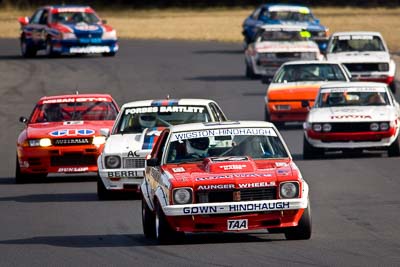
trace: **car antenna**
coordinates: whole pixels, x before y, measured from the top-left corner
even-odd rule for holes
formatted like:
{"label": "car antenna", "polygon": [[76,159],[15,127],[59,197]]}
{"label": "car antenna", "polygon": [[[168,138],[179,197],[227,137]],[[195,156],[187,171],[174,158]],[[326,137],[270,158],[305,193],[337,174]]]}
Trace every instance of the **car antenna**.
{"label": "car antenna", "polygon": [[170,95],[168,94],[167,93],[166,99],[170,100],[168,99],[170,99]]}
{"label": "car antenna", "polygon": [[77,89],[75,93],[77,96],[79,93],[79,91]]}

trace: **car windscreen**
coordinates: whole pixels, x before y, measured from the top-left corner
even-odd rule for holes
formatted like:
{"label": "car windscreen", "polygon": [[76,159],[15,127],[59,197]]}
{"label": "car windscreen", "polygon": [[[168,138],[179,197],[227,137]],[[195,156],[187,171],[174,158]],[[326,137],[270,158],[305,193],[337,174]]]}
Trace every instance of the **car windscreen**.
{"label": "car windscreen", "polygon": [[271,11],[273,12],[269,12],[268,18],[271,20],[291,21],[296,22],[314,22],[314,20],[313,16],[309,13],[304,13],[293,11]]}
{"label": "car windscreen", "polygon": [[329,51],[331,53],[348,52],[357,51],[361,52],[366,51],[385,51],[384,44],[379,36],[365,35],[345,35],[339,36],[334,37],[330,46]]}
{"label": "car windscreen", "polygon": [[278,71],[273,80],[273,83],[302,82],[300,81],[347,81],[345,74],[338,64],[323,64],[317,63],[319,64],[301,64],[285,65]]}
{"label": "car windscreen", "polygon": [[307,40],[307,39],[301,36],[301,32],[299,31],[293,31],[275,30],[266,30],[261,34],[261,38],[258,39],[261,41],[298,41]]}
{"label": "car windscreen", "polygon": [[87,12],[60,12],[58,13],[53,13],[51,17],[52,24],[53,23],[74,24],[82,23],[91,24],[96,24],[100,21],[98,17],[93,13]]}
{"label": "car windscreen", "polygon": [[328,107],[351,106],[381,106],[390,105],[390,104],[387,92],[384,88],[358,88],[349,88],[327,89],[321,89],[314,107]]}
{"label": "car windscreen", "polygon": [[211,120],[210,114],[205,106],[187,105],[176,105],[174,106],[156,106],[134,107],[126,108],[123,110],[117,126],[114,130],[114,134],[125,133],[140,133],[146,128],[168,127],[174,125],[197,122],[210,122]]}
{"label": "car windscreen", "polygon": [[113,102],[97,101],[87,101],[85,102],[80,102],[48,103],[38,104],[35,108],[30,118],[30,123],[52,122],[69,121],[96,121],[113,120],[117,117],[118,111]]}
{"label": "car windscreen", "polygon": [[166,163],[176,163],[196,161],[202,160],[207,157],[216,157],[247,156],[254,159],[287,158],[288,153],[279,137],[273,128],[224,128],[222,129],[216,129],[171,133],[170,142],[167,148]]}

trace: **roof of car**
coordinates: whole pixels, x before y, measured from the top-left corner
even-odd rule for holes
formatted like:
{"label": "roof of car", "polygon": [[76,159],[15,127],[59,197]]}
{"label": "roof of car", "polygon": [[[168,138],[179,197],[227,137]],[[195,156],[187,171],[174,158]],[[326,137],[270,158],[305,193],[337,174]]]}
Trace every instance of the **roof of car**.
{"label": "roof of car", "polygon": [[273,124],[269,122],[263,121],[227,121],[225,122],[220,122],[198,123],[194,123],[171,126],[170,129],[171,132],[192,131],[205,130],[225,128],[258,128],[273,127]]}
{"label": "roof of car", "polygon": [[335,83],[329,84],[324,84],[321,86],[321,90],[323,87],[324,89],[335,88],[339,88],[343,87],[347,88],[358,87],[386,87],[388,86],[384,83],[372,82],[339,82]]}
{"label": "roof of car", "polygon": [[330,60],[322,60],[324,61],[318,60],[299,60],[295,61],[290,61],[286,62],[281,66],[286,65],[298,65],[315,64],[322,64],[320,65],[327,64],[342,64],[338,61]]}
{"label": "roof of car", "polygon": [[48,96],[44,96],[40,98],[39,102],[47,100],[65,99],[76,98],[102,98],[113,99],[111,95],[109,94],[69,94],[67,95],[60,95]]}
{"label": "roof of car", "polygon": [[301,11],[305,12],[306,11],[310,12],[310,10],[308,7],[300,5],[281,4],[280,4],[264,4],[263,6],[273,11]]}
{"label": "roof of car", "polygon": [[305,30],[306,28],[306,26],[293,25],[281,24],[265,24],[259,27],[260,28],[266,30],[281,30],[279,29],[285,30],[298,31]]}
{"label": "roof of car", "polygon": [[135,107],[158,106],[180,105],[196,105],[205,106],[209,104],[210,103],[215,103],[215,101],[208,99],[192,99],[188,98],[186,99],[160,99],[142,100],[125,103],[122,107],[122,108]]}
{"label": "roof of car", "polygon": [[336,32],[332,34],[332,36],[347,35],[365,35],[369,36],[372,35],[376,35],[381,36],[381,34],[380,32],[368,31],[349,31],[347,32]]}

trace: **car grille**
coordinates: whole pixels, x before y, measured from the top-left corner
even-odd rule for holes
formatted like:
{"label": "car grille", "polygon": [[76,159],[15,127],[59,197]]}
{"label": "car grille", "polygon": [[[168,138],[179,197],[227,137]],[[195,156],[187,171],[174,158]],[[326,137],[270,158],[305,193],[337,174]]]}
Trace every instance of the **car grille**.
{"label": "car grille", "polygon": [[92,142],[92,138],[70,138],[66,139],[54,139],[52,140],[52,144],[55,146],[67,146],[82,145],[91,144]]}
{"label": "car grille", "polygon": [[145,159],[143,158],[123,158],[123,167],[126,168],[144,168],[145,166]]}
{"label": "car grille", "polygon": [[[276,191],[276,187],[268,187],[266,188],[257,188],[234,190],[225,190],[205,191],[207,192],[200,191],[196,192],[196,203],[204,203],[227,202],[242,201],[265,200],[272,200],[277,198]],[[234,194],[236,199],[238,199],[240,195],[240,200],[234,200]]]}
{"label": "car grille", "polygon": [[370,132],[370,126],[372,122],[364,123],[358,123],[352,122],[350,123],[331,123],[332,128],[330,132]]}
{"label": "car grille", "polygon": [[377,66],[381,63],[345,63],[345,65],[351,73],[352,72],[356,72],[371,71],[379,71],[379,67]]}
{"label": "car grille", "polygon": [[97,159],[97,155],[85,155],[78,153],[66,153],[66,154],[59,156],[51,156],[50,161],[51,166],[88,166],[95,165],[97,164],[96,159]]}

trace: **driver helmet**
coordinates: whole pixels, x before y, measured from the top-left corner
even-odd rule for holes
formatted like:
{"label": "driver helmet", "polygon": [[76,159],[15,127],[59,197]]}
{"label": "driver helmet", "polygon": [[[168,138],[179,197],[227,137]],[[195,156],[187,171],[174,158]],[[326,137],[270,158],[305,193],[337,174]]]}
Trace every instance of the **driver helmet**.
{"label": "driver helmet", "polygon": [[208,148],[210,143],[210,141],[208,137],[200,137],[202,138],[198,138],[188,139],[186,143],[186,149],[188,154],[196,154],[200,156],[205,156],[207,153]]}
{"label": "driver helmet", "polygon": [[157,119],[156,114],[152,113],[146,113],[144,114],[140,114],[139,119],[139,124],[144,128],[152,128],[156,126],[156,121]]}

